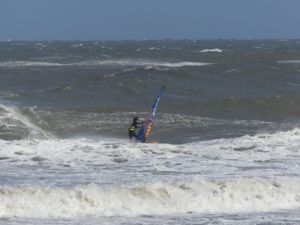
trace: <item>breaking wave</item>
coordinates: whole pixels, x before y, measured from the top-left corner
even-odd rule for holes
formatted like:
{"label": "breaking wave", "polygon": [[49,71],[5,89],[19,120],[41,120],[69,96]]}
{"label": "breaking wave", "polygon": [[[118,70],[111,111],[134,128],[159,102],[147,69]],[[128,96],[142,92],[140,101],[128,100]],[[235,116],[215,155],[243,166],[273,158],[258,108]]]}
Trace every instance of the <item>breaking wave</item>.
{"label": "breaking wave", "polygon": [[[36,121],[34,122],[26,116],[21,113],[17,108],[18,107],[0,105],[0,139],[17,139],[32,138],[47,139],[53,136],[35,124]],[[31,112],[35,112],[32,109]]]}
{"label": "breaking wave", "polygon": [[277,211],[287,209],[296,209],[300,207],[300,180],[296,179],[275,179],[271,180],[261,179],[244,179],[240,180],[196,181],[176,183],[164,183],[138,184],[134,186],[126,187],[116,187],[106,188],[93,184],[72,188],[50,187],[1,187],[0,192],[0,217],[27,217],[36,218],[63,217],[100,216],[127,216],[129,217],[143,215],[165,215],[181,213],[240,213]]}

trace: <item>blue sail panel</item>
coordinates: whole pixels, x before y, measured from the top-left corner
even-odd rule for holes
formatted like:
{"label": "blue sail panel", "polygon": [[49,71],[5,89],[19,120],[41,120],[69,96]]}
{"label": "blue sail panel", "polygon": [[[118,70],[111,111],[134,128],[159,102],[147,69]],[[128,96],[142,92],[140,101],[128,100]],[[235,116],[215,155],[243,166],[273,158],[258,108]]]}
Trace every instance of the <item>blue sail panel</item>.
{"label": "blue sail panel", "polygon": [[139,129],[139,131],[137,135],[137,139],[143,143],[145,143],[146,139],[145,132],[146,128],[146,124],[142,124],[144,125]]}

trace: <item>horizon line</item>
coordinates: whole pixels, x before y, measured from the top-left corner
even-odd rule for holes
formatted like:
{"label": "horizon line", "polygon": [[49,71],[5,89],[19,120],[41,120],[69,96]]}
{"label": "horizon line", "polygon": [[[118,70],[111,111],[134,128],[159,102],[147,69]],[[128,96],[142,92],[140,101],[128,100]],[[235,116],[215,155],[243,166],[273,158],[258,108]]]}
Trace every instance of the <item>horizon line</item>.
{"label": "horizon line", "polygon": [[80,42],[78,41],[85,42],[133,42],[154,41],[222,41],[220,40],[229,41],[260,41],[271,40],[276,41],[300,40],[300,36],[299,38],[160,38],[146,39],[148,38],[142,39],[11,39],[9,38],[0,40],[0,42]]}

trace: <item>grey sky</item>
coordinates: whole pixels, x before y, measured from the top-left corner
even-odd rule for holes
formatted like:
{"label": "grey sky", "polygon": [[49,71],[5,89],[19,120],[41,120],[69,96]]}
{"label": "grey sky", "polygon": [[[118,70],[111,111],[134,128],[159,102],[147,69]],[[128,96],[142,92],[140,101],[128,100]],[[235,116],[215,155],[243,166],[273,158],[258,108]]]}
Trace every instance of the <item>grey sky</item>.
{"label": "grey sky", "polygon": [[0,40],[8,39],[19,40],[120,40],[129,39],[133,40],[148,39],[163,39],[167,38],[176,39],[190,38],[188,39],[231,38],[300,38],[300,0],[0,0]]}

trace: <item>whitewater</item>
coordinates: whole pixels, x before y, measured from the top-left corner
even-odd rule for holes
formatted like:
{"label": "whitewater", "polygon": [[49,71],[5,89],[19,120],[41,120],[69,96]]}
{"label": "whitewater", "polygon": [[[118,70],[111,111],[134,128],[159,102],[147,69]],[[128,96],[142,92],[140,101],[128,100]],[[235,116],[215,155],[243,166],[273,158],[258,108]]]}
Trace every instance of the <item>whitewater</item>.
{"label": "whitewater", "polygon": [[233,214],[248,213],[275,213],[284,210],[298,210],[300,206],[300,193],[299,164],[300,130],[296,129],[290,131],[271,134],[261,134],[253,137],[245,136],[237,138],[213,140],[181,145],[161,144],[137,144],[129,143],[125,140],[86,139],[7,141],[0,141],[1,157],[1,181],[6,180],[6,185],[1,185],[0,192],[0,217],[40,218],[80,218],[88,216],[101,217],[129,217],[190,214],[218,214],[229,213]]}

